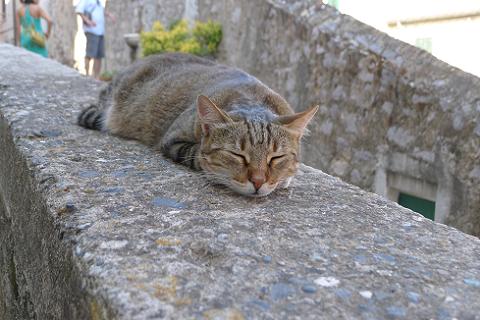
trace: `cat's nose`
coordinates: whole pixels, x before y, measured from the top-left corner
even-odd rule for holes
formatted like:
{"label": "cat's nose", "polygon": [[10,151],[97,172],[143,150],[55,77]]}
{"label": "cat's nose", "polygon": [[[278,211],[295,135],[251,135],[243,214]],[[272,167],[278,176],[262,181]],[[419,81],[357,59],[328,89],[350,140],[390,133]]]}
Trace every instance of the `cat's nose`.
{"label": "cat's nose", "polygon": [[265,175],[259,172],[255,172],[257,173],[252,173],[250,180],[254,186],[257,191],[258,191],[265,182]]}

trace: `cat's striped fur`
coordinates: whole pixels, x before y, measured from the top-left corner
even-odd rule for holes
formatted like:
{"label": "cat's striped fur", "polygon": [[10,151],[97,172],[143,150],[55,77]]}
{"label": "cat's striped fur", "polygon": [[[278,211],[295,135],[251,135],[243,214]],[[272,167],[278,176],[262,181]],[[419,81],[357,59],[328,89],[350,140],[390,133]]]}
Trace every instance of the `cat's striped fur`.
{"label": "cat's striped fur", "polygon": [[103,114],[102,110],[101,112],[96,105],[90,105],[89,107],[83,110],[82,111],[79,115],[77,121],[78,123],[86,128],[96,130],[101,130],[102,128]]}
{"label": "cat's striped fur", "polygon": [[110,85],[100,93],[99,106],[91,106],[79,113],[78,124],[87,128],[106,131],[123,137],[136,139],[160,150],[174,161],[204,172],[206,176],[245,195],[258,196],[266,195],[280,185],[287,186],[298,168],[300,141],[306,126],[318,108],[314,107],[302,113],[295,114],[283,98],[252,76],[238,69],[220,65],[208,60],[184,54],[165,54],[148,57],[135,63],[116,75]]}

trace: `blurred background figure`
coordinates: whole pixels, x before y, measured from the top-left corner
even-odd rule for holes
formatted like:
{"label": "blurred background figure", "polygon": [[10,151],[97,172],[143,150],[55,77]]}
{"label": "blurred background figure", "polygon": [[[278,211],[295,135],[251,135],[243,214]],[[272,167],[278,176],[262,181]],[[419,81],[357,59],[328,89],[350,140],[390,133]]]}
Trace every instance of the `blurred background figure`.
{"label": "blurred background figure", "polygon": [[101,65],[102,60],[105,56],[104,36],[105,30],[105,15],[113,21],[114,21],[114,17],[105,12],[105,5],[99,0],[80,0],[76,6],[75,12],[81,17],[83,24],[83,29],[85,33],[86,39],[85,69],[86,75],[90,75],[90,62],[93,58],[93,77],[97,79],[100,77]]}
{"label": "blurred background figure", "polygon": [[[48,56],[48,52],[46,42],[50,35],[53,23],[49,16],[38,4],[38,0],[21,0],[21,5],[16,12],[16,23],[17,33],[16,31],[17,41],[21,47],[46,57]],[[44,32],[41,25],[41,18],[47,21],[47,31]]]}

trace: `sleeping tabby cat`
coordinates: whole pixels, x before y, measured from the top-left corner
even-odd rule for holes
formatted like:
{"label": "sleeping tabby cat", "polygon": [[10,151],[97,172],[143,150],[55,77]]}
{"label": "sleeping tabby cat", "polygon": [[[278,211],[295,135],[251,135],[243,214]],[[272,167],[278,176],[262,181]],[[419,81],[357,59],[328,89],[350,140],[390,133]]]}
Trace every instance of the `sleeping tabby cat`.
{"label": "sleeping tabby cat", "polygon": [[161,151],[174,161],[204,172],[206,176],[215,182],[225,185],[239,193],[249,196],[266,196],[279,186],[287,188],[299,165],[300,141],[307,125],[319,107],[314,107],[304,112],[295,114],[287,102],[278,94],[250,75],[240,70],[190,55],[174,53],[152,56],[138,61],[115,76],[110,85],[101,92],[98,106],[92,106],[82,111],[78,118],[78,124],[86,128],[106,131],[119,136],[136,139]]}

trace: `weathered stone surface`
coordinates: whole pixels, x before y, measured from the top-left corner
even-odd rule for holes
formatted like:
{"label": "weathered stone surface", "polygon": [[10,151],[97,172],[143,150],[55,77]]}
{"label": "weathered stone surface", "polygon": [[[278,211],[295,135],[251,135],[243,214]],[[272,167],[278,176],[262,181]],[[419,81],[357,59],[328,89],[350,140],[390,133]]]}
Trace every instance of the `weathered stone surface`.
{"label": "weathered stone surface", "polygon": [[[48,12],[54,22],[52,32],[47,44],[48,45],[49,57],[69,66],[74,66],[74,44],[76,33],[77,31],[83,33],[83,30],[77,30],[77,19],[72,1],[56,0],[44,0],[40,3]],[[79,1],[75,1],[76,4]]]}
{"label": "weathered stone surface", "polygon": [[[118,319],[245,319],[393,318],[480,319],[480,240],[449,227],[432,222],[377,195],[366,192],[304,165],[290,190],[278,191],[266,199],[251,199],[238,196],[223,188],[210,185],[198,174],[170,162],[138,143],[83,129],[75,125],[75,117],[81,106],[95,100],[100,84],[54,62],[7,45],[0,45],[0,268],[0,318],[77,319],[113,318]],[[355,157],[370,157],[366,153]]]}
{"label": "weathered stone surface", "polygon": [[[154,22],[159,21],[166,26],[183,17],[185,10],[185,0],[132,0],[130,1],[108,1],[106,10],[113,14],[116,19],[115,24],[107,21],[105,42],[106,46],[106,59],[109,71],[117,71],[124,67],[130,63],[130,50],[124,39],[124,34],[133,33],[138,33],[144,30],[151,30]],[[136,52],[139,56],[141,52]]]}

